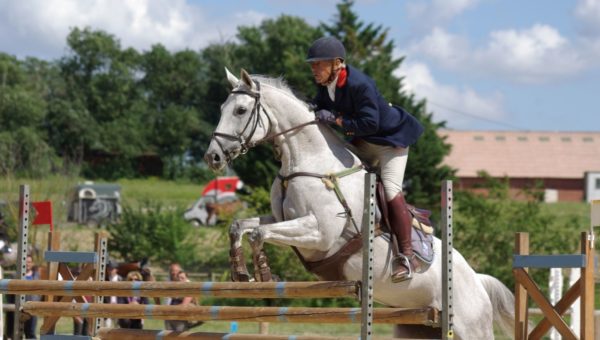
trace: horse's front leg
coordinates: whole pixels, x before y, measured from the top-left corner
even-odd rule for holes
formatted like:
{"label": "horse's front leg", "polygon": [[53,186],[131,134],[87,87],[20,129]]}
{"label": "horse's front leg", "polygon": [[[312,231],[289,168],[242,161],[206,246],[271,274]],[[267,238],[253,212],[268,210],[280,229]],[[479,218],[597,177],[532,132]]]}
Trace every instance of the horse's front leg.
{"label": "horse's front leg", "polygon": [[273,279],[267,256],[264,250],[264,243],[262,234],[261,227],[257,227],[249,234],[248,239],[250,245],[252,250],[252,256],[254,267],[254,277],[256,281],[265,282],[273,281]]}
{"label": "horse's front leg", "polygon": [[234,221],[230,227],[229,231],[230,243],[230,262],[232,281],[242,281],[246,282],[250,281],[250,275],[247,269],[243,255],[242,242],[243,235],[251,231],[262,223],[268,223],[274,220],[270,215],[265,217],[258,217]]}
{"label": "horse's front leg", "polygon": [[266,254],[263,247],[265,241],[283,245],[296,246],[301,248],[317,250],[324,250],[326,247],[321,234],[318,230],[317,220],[314,216],[310,215],[296,219],[269,224],[265,224],[253,229],[248,238],[250,244],[253,252],[254,276],[257,281],[272,281],[273,279]]}

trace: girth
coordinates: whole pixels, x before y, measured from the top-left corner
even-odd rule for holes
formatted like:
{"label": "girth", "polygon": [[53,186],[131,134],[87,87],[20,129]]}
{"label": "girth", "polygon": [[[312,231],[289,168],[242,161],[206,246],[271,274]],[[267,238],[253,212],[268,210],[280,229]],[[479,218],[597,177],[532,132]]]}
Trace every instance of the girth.
{"label": "girth", "polygon": [[[302,255],[296,247],[292,246],[292,248],[306,269],[310,272],[317,275],[322,279],[327,280],[344,280],[343,269],[343,265],[348,259],[351,256],[357,252],[362,248],[362,236],[354,219],[352,212],[339,187],[338,183],[338,179],[345,176],[350,175],[364,169],[364,165],[357,166],[332,174],[321,174],[309,172],[297,172],[284,177],[278,174],[281,184],[282,195],[281,214],[282,218],[285,219],[283,208],[283,201],[285,200],[287,187],[289,181],[297,177],[312,177],[321,179],[325,186],[334,191],[338,200],[342,205],[345,211],[346,217],[351,220],[356,230],[356,234],[334,254],[324,259],[317,261],[306,261]],[[378,225],[376,227],[376,236],[382,235]]]}

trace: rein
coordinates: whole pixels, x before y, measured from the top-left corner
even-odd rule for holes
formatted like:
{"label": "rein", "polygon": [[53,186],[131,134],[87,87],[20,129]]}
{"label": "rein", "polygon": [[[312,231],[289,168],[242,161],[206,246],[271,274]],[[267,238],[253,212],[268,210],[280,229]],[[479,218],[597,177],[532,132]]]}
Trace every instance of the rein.
{"label": "rein", "polygon": [[[224,149],[218,137],[239,141],[241,148],[240,152],[242,155],[247,153],[249,149],[263,143],[290,132],[318,122],[316,119],[303,123],[299,125],[274,134],[271,134],[273,124],[269,115],[261,104],[260,99],[260,82],[254,81],[257,88],[257,92],[242,90],[234,90],[230,92],[233,94],[242,94],[250,96],[255,100],[251,115],[240,134],[235,135],[218,132],[213,132],[212,137],[220,148],[222,152],[226,155],[228,164],[231,161],[230,152]],[[258,127],[261,110],[267,118],[268,126],[266,136],[256,141],[251,141]],[[246,131],[250,126],[252,122],[251,130],[246,138],[244,135]]]}
{"label": "rein", "polygon": [[[260,82],[254,81],[257,88],[256,92],[240,89],[231,91],[232,94],[243,94],[253,97],[255,101],[252,109],[251,116],[240,133],[236,135],[217,132],[213,132],[212,137],[216,142],[227,159],[228,164],[231,160],[230,152],[224,149],[218,137],[234,140],[239,142],[241,147],[240,154],[245,154],[253,147],[290,132],[318,122],[317,119],[312,120],[282,131],[278,133],[271,134],[273,124],[270,117],[260,101]],[[362,164],[336,173],[326,174],[320,174],[308,172],[297,172],[284,177],[278,173],[277,177],[281,180],[282,188],[282,202],[285,198],[285,194],[288,182],[293,178],[302,176],[320,178],[327,187],[335,192],[336,196],[343,207],[345,216],[350,219],[357,233],[360,234],[360,231],[349,206],[339,186],[339,178],[355,173],[365,168]],[[267,118],[269,124],[265,137],[253,142],[251,140],[255,133],[260,121],[261,110]],[[251,129],[247,137],[243,136],[249,128]],[[282,210],[282,217],[284,216]]]}

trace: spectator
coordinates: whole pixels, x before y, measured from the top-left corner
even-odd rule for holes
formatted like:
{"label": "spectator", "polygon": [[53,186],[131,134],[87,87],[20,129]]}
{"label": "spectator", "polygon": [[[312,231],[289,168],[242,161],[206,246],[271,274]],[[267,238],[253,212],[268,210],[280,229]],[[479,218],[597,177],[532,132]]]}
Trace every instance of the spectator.
{"label": "spectator", "polygon": [[[118,282],[124,280],[118,273],[118,269],[117,265],[113,260],[109,260],[106,267],[106,274],[105,281],[112,282]],[[104,296],[104,303],[114,304],[118,304],[118,298],[115,296]],[[106,318],[105,321],[105,326],[111,329],[116,321],[110,318]],[[116,322],[118,323],[118,319]]]}
{"label": "spectator", "polygon": [[[178,282],[177,274],[182,271],[181,265],[176,262],[174,262],[169,265],[169,274],[168,281],[174,282]],[[165,304],[170,306],[171,302],[171,298],[167,298]]]}
{"label": "spectator", "polygon": [[[193,327],[200,325],[203,322],[192,322],[184,320],[166,320],[165,325],[167,330],[171,330],[179,332],[183,332],[188,330]],[[170,305],[179,305],[183,306],[188,305],[195,305],[196,303],[193,297],[176,297],[171,299]],[[184,271],[180,271],[175,275],[174,280],[181,282],[191,282]]]}
{"label": "spectator", "polygon": [[179,273],[182,272],[182,268],[180,264],[176,262],[172,263],[171,263],[169,267],[169,280],[174,282],[179,281],[178,276]]}
{"label": "spectator", "polygon": [[[39,280],[40,278],[37,265],[35,267],[32,256],[29,253],[26,257],[26,267],[25,280]],[[36,335],[37,317],[33,316],[28,320],[24,322],[24,334],[26,339],[37,339]],[[26,301],[40,301],[40,295],[26,295]]]}
{"label": "spectator", "polygon": [[[121,328],[142,329],[143,327],[143,319],[119,319],[118,323]],[[147,304],[148,302],[147,297],[118,297],[118,303],[127,304]],[[143,277],[139,271],[132,271],[127,274],[126,281],[142,281]]]}

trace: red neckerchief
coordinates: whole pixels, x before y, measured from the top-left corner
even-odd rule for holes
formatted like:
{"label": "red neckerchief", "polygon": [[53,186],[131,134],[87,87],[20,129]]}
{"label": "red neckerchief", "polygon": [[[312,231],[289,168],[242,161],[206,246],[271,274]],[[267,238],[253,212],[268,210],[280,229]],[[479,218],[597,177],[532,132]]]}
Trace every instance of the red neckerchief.
{"label": "red neckerchief", "polygon": [[340,88],[344,86],[346,84],[347,78],[347,72],[346,68],[344,68],[339,71],[336,87]]}

